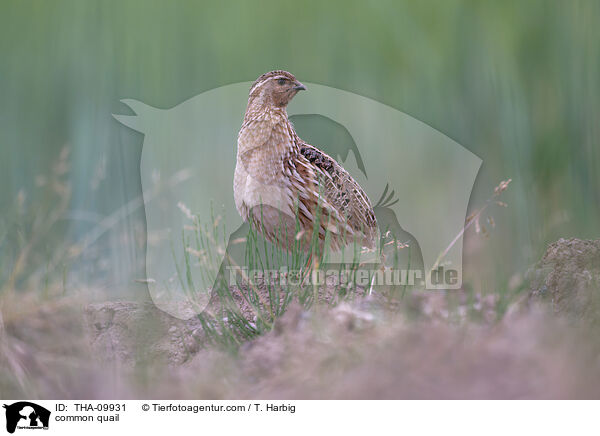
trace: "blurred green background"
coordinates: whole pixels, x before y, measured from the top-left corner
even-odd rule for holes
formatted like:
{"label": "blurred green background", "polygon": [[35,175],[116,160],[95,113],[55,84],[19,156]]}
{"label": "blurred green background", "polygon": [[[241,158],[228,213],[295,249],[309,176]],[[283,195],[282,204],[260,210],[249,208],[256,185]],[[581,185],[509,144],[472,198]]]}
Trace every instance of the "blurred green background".
{"label": "blurred green background", "polygon": [[[94,281],[108,289],[132,289],[132,280],[144,276],[144,214],[138,203],[141,193],[139,162],[143,137],[114,121],[111,113],[130,113],[118,100],[129,97],[159,108],[169,108],[208,89],[252,79],[275,67],[290,70],[301,80],[344,89],[390,105],[440,130],[484,160],[470,201],[473,208],[482,204],[501,179],[514,179],[504,198],[509,207],[493,210],[496,226],[488,239],[469,232],[466,238],[465,279],[478,290],[504,286],[515,273],[522,274],[543,252],[547,243],[562,237],[599,238],[600,209],[600,3],[596,1],[410,2],[386,1],[230,2],[212,3],[173,1],[2,1],[0,10],[0,280],[16,287],[33,287],[54,274],[73,286]],[[72,241],[92,241],[82,253],[69,247]]]}

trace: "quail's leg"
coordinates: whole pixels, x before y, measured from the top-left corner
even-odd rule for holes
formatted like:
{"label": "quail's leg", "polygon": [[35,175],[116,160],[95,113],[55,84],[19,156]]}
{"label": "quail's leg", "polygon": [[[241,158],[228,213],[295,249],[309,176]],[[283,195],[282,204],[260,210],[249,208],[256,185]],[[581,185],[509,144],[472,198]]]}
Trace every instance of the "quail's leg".
{"label": "quail's leg", "polygon": [[307,284],[312,270],[314,265],[313,260],[313,255],[312,250],[308,258],[306,263],[302,268],[300,273],[302,278],[301,285],[301,287],[303,287]]}

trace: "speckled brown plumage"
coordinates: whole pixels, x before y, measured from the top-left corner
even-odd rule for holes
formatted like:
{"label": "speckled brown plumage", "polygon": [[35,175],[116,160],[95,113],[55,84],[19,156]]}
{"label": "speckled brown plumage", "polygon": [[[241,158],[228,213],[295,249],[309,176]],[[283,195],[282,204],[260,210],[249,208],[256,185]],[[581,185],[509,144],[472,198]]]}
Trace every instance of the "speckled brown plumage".
{"label": "speckled brown plumage", "polygon": [[237,160],[234,178],[234,196],[237,209],[244,220],[249,221],[270,240],[288,249],[299,241],[304,250],[308,249],[317,222],[321,245],[329,233],[331,249],[337,250],[355,241],[359,244],[371,248],[375,247],[378,232],[376,219],[369,199],[357,182],[330,156],[299,138],[287,116],[286,107],[297,92],[306,88],[293,75],[285,71],[272,71],[259,77],[251,87],[245,116],[238,138]]}

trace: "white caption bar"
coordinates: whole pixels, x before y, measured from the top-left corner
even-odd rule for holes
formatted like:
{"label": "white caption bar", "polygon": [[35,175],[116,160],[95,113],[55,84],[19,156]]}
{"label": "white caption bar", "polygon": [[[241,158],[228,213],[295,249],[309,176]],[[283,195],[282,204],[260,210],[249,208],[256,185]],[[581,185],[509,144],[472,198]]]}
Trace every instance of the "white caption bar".
{"label": "white caption bar", "polygon": [[596,427],[595,417],[599,405],[597,401],[400,401],[220,401],[203,400],[193,401],[46,401],[4,400],[5,410],[0,419],[1,435],[6,430],[20,436],[31,434],[33,429],[45,429],[44,435],[82,435],[131,434],[149,432],[153,434],[184,434],[211,431],[227,434],[237,432],[247,434],[249,429],[273,429],[287,435],[328,434],[430,434],[491,435],[522,434],[585,434]]}

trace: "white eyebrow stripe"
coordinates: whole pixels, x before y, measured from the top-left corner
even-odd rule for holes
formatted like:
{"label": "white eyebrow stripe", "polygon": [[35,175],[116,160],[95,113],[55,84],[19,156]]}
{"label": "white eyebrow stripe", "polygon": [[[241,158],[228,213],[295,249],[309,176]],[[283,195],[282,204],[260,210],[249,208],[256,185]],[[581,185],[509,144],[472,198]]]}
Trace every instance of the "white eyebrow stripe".
{"label": "white eyebrow stripe", "polygon": [[270,76],[265,78],[259,82],[258,82],[253,86],[252,87],[249,92],[250,96],[254,90],[258,87],[262,85],[267,81],[270,79],[279,80],[279,79],[283,79],[292,81],[293,79],[284,75],[279,75],[275,76]]}

